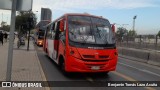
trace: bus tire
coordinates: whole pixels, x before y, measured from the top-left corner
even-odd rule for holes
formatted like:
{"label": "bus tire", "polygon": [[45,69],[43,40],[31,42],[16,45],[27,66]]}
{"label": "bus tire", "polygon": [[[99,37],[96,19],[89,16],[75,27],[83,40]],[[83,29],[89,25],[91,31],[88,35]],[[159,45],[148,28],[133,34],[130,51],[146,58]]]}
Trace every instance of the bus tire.
{"label": "bus tire", "polygon": [[65,67],[65,62],[63,56],[60,56],[59,60],[59,64],[60,68],[62,71],[62,72],[65,76],[69,76],[70,73],[68,72],[66,72]]}

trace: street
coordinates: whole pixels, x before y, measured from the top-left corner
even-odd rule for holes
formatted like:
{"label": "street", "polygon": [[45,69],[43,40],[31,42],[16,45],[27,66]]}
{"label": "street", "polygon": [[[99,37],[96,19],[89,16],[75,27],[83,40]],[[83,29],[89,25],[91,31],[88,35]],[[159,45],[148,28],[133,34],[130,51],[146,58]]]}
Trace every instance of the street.
{"label": "street", "polygon": [[[61,82],[70,81],[84,81],[88,82],[89,87],[75,87],[71,85],[69,86],[71,87],[51,87],[51,90],[76,90],[83,90],[81,89],[90,90],[118,90],[116,89],[121,90],[159,90],[160,88],[150,87],[112,87],[93,87],[93,85],[92,84],[97,82],[98,81],[102,82],[109,81],[138,81],[136,82],[145,81],[160,81],[160,68],[156,66],[154,66],[147,64],[130,60],[122,58],[119,57],[116,71],[112,72],[109,72],[109,73],[105,75],[93,74],[75,73],[70,75],[72,76],[69,77],[65,76],[54,62],[43,52],[42,47],[39,47],[35,46],[38,56],[39,59],[42,66],[43,72],[44,72],[47,79],[47,81],[63,81]],[[83,82],[79,82],[79,84],[83,84]]]}

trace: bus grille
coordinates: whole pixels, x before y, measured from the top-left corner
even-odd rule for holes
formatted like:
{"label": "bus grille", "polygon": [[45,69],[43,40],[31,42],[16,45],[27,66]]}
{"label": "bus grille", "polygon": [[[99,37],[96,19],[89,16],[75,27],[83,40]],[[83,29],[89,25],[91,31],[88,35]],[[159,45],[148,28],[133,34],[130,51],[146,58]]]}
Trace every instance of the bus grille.
{"label": "bus grille", "polygon": [[89,62],[108,62],[110,60],[84,60],[82,61]]}
{"label": "bus grille", "polygon": [[110,56],[103,55],[99,55],[99,58],[102,59],[108,59],[109,57]]}
{"label": "bus grille", "polygon": [[97,57],[94,55],[83,55],[83,58],[86,59],[101,59],[105,60],[103,59],[108,60],[109,58],[109,56],[107,55],[98,55]]}
{"label": "bus grille", "polygon": [[83,55],[84,58],[90,58],[94,59],[96,57],[93,55]]}

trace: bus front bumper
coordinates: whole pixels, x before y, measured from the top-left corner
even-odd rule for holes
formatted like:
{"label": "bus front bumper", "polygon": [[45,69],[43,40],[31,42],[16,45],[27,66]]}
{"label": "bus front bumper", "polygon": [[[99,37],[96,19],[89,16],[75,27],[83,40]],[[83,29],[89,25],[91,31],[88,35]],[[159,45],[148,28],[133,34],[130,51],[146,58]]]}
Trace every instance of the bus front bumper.
{"label": "bus front bumper", "polygon": [[[95,63],[92,59],[91,63],[89,60],[85,61],[87,60],[83,60],[73,57],[74,56],[69,56],[67,60],[66,58],[67,61],[65,62],[66,64],[65,70],[68,72],[104,72],[115,71],[117,63],[117,57],[114,58],[106,61],[104,62],[105,61],[100,62],[98,60],[96,60]],[[97,63],[96,61],[97,61],[98,61]]]}

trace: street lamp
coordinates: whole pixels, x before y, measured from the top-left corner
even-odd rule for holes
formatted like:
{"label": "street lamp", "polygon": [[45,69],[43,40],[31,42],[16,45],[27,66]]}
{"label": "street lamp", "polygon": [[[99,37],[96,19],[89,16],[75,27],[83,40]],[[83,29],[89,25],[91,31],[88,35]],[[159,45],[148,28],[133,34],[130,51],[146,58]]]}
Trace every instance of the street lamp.
{"label": "street lamp", "polygon": [[136,14],[133,18],[133,31],[135,31],[135,20],[137,17],[137,16]]}

